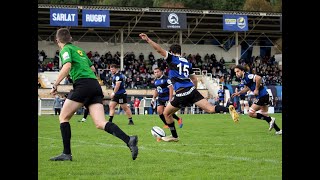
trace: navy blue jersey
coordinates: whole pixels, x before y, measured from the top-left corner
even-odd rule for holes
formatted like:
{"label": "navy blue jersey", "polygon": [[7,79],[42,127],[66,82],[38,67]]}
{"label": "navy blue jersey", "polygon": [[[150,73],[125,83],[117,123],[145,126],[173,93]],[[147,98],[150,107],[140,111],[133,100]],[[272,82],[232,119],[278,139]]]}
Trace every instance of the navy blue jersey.
{"label": "navy blue jersey", "polygon": [[125,77],[124,75],[119,73],[118,71],[117,73],[112,76],[112,84],[113,90],[114,90],[116,83],[116,82],[120,81],[121,82],[120,86],[118,90],[115,94],[122,94],[126,92],[125,87],[124,89]]}
{"label": "navy blue jersey", "polygon": [[224,100],[224,90],[220,89],[219,88],[218,93],[219,100]]}
{"label": "navy blue jersey", "polygon": [[166,60],[168,64],[169,70],[169,77],[173,85],[174,89],[174,91],[178,90],[180,88],[185,88],[194,86],[194,85],[189,77],[189,75],[194,74],[193,70],[192,69],[192,64],[188,62],[185,58],[173,55],[171,53],[167,52],[167,56]]}
{"label": "navy blue jersey", "polygon": [[[241,83],[239,83],[237,87],[238,91],[239,92],[244,89],[244,85],[241,81]],[[246,93],[242,93],[241,95],[240,93],[240,97],[245,97]]]}
{"label": "navy blue jersey", "polygon": [[[251,91],[254,91],[256,87],[256,82],[254,82],[254,78],[255,76],[254,74],[250,74],[246,72],[247,73],[245,73],[243,78],[241,78],[242,83],[247,86],[248,86]],[[267,94],[268,94],[267,89],[262,85],[264,84],[260,85],[259,91],[259,95],[255,97],[258,98],[259,98]]]}
{"label": "navy blue jersey", "polygon": [[169,99],[169,89],[168,87],[172,85],[171,80],[166,76],[162,75],[161,77],[156,79],[154,83],[157,91],[158,93],[158,99],[164,101],[168,101]]}

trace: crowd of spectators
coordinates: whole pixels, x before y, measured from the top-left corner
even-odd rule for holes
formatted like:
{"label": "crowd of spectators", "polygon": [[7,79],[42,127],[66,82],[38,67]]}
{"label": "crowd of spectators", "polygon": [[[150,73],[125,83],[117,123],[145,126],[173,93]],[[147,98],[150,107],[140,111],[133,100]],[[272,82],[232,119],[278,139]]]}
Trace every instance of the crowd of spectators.
{"label": "crowd of spectators", "polygon": [[282,85],[282,69],[279,65],[274,56],[271,57],[267,56],[262,57],[258,56],[254,57],[254,56],[249,59],[246,60],[242,59],[238,63],[241,64],[246,67],[249,72],[253,74],[256,74],[262,77],[265,84],[266,85]]}
{"label": "crowd of spectators", "polygon": [[[124,70],[121,72],[126,76],[125,85],[127,89],[149,89],[153,87],[154,79],[153,70],[158,67],[164,70],[166,75],[168,72],[168,67],[163,58],[155,59],[155,58],[151,51],[146,58],[143,52],[137,55],[133,52],[127,52],[124,56]],[[235,59],[230,60],[233,63],[227,63],[223,57],[217,60],[215,54],[207,54],[203,57],[198,53],[195,55],[183,53],[182,56],[192,63],[193,68],[198,68],[202,70],[207,70],[208,73],[212,73],[213,77],[218,78],[221,84],[232,84],[236,79],[233,69],[235,65]],[[270,57],[266,56],[262,57],[254,56],[249,59],[240,59],[238,64],[245,66],[249,72],[260,75],[263,79],[265,85],[282,85],[282,72],[275,60],[274,56]],[[87,55],[94,65],[103,84],[110,88],[112,83],[111,73],[109,69],[110,64],[116,64],[120,65],[120,51],[113,54],[110,51],[102,55],[97,52],[88,51]],[[57,50],[52,58],[47,61],[44,60],[49,58],[43,50],[38,51],[38,72],[51,71],[59,71],[59,51]],[[67,83],[73,82],[69,78],[66,82]]]}

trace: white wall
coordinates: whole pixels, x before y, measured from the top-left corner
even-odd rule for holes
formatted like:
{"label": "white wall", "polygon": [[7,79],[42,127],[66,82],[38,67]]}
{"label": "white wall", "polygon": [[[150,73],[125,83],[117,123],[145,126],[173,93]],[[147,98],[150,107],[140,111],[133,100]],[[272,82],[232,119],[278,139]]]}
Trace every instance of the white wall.
{"label": "white wall", "polygon": [[55,43],[47,41],[38,41],[38,49],[39,51],[44,50],[44,51],[46,54],[48,58],[53,58],[55,55],[56,50],[58,50],[59,49],[57,45]]}
{"label": "white wall", "polygon": [[[260,46],[252,46],[253,48],[252,52],[252,56],[256,56],[254,57],[259,56],[260,56]],[[271,56],[272,56],[276,54],[277,53],[277,49],[276,48],[272,46],[271,49],[271,54],[270,52]]]}
{"label": "white wall", "polygon": [[259,56],[260,56],[260,46],[253,46],[252,52],[252,56],[256,56],[254,57]]}
{"label": "white wall", "polygon": [[[185,52],[188,54],[195,54],[199,53],[203,59],[207,52],[210,56],[213,52],[218,60],[223,56],[226,62],[231,62],[232,58],[236,58],[236,50],[234,45],[229,51],[225,51],[219,47],[212,45],[191,45],[187,44],[182,46],[182,53]],[[97,51],[100,55],[104,54],[109,51],[114,55],[118,50],[120,53],[120,44],[115,45],[113,44],[100,43],[88,42],[74,42],[74,44],[79,46],[87,52],[91,51],[93,52]],[[156,59],[161,57],[149,44],[143,43],[139,44],[131,43],[124,43],[124,53],[133,51],[137,57],[141,52],[145,55],[145,59],[147,56],[152,51]],[[57,45],[51,42],[47,41],[38,41],[38,47],[39,51],[44,50],[49,58],[54,57],[55,53],[58,49]],[[165,49],[168,50],[170,45],[167,46],[163,44],[160,45]]]}

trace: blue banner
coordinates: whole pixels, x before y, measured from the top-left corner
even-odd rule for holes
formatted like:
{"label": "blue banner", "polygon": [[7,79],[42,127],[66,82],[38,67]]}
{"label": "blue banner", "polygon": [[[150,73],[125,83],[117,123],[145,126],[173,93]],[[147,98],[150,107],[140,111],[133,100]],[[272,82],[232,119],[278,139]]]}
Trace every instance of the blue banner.
{"label": "blue banner", "polygon": [[246,15],[223,15],[223,30],[228,31],[248,31],[248,20]]}
{"label": "blue banner", "polygon": [[82,26],[85,27],[110,27],[110,19],[109,10],[89,10],[83,9],[82,12]]}
{"label": "blue banner", "polygon": [[50,26],[78,26],[78,10],[76,9],[65,9],[51,8],[50,11]]}

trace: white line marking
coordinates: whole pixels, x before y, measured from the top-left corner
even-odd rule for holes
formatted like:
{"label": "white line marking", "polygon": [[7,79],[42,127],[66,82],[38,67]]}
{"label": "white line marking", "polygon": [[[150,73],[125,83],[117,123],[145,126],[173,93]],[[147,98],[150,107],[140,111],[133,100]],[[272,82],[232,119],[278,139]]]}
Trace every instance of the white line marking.
{"label": "white line marking", "polygon": [[[221,158],[231,160],[240,161],[259,162],[267,162],[277,164],[279,164],[283,162],[278,160],[272,159],[256,159],[248,157],[227,156],[217,155],[206,153],[198,153],[194,152],[180,151],[172,149],[151,149],[147,147],[143,146],[139,146],[139,149],[151,151],[153,151],[157,150],[161,152],[169,152],[173,153],[189,155],[198,156],[204,156],[202,155],[208,156],[214,158]],[[90,145],[98,145],[108,147],[125,148],[129,148],[126,146],[122,145],[118,145],[102,143],[94,143],[86,141],[80,140],[76,140],[78,141],[72,141],[75,142]],[[57,140],[62,141],[59,139],[43,137],[37,137],[40,139]],[[219,145],[223,145],[221,144],[216,144]],[[229,145],[233,145],[235,144],[231,144]]]}

